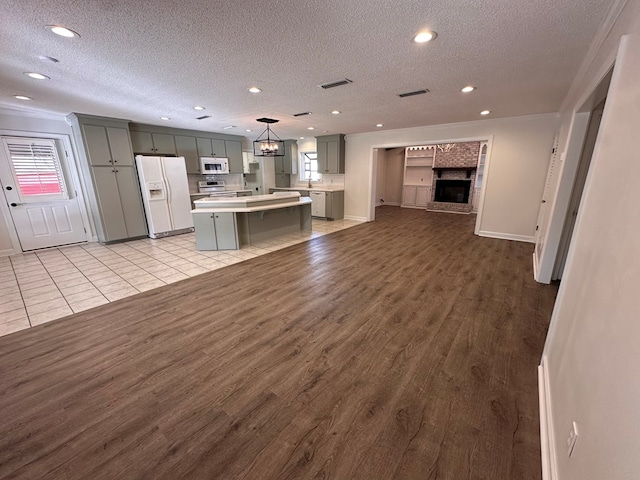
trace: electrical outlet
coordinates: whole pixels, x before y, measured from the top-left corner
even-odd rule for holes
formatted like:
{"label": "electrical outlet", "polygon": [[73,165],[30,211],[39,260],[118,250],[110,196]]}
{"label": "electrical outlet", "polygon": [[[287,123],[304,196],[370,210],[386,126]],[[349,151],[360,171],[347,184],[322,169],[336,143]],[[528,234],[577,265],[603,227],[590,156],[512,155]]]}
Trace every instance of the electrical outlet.
{"label": "electrical outlet", "polygon": [[572,422],[572,426],[567,438],[567,453],[569,457],[572,455],[578,435],[578,431],[576,421]]}

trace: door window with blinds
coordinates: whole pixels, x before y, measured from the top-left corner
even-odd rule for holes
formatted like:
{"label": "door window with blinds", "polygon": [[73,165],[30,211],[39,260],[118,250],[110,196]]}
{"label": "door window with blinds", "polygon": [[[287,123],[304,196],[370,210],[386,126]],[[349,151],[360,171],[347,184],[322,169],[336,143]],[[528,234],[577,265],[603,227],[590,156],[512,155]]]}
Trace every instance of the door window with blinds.
{"label": "door window with blinds", "polygon": [[15,178],[17,190],[23,203],[32,203],[56,200],[64,200],[69,198],[55,141],[50,139],[3,137],[3,145],[9,159],[12,172]]}

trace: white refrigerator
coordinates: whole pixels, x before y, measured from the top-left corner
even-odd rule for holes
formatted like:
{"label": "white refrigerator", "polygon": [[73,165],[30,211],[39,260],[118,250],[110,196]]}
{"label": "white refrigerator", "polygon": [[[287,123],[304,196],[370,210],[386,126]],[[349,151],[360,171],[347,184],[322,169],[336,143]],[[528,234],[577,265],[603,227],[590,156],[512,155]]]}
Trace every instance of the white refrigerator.
{"label": "white refrigerator", "polygon": [[137,155],[136,162],[150,238],[157,238],[193,231],[193,223],[186,165],[184,157],[162,157]]}

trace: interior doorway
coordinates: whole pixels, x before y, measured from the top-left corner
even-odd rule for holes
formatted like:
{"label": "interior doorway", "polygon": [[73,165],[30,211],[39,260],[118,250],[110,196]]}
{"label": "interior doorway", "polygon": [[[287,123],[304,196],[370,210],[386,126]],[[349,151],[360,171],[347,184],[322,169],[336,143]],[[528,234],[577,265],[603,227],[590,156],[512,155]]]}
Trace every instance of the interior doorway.
{"label": "interior doorway", "polygon": [[[444,212],[475,214],[481,212],[484,189],[484,179],[488,165],[490,140],[486,139],[461,139],[442,141],[429,141],[373,148],[373,207],[385,205]],[[436,194],[442,191],[445,182],[465,182],[465,191],[460,198],[441,198]]]}
{"label": "interior doorway", "polygon": [[[534,273],[535,280],[541,283],[549,283],[554,280],[561,280],[581,199],[587,181],[591,158],[597,142],[599,128],[603,113],[606,98],[613,72],[613,65],[603,76],[600,82],[584,100],[581,107],[574,111],[563,152],[558,155],[556,147],[552,158],[547,177],[547,187],[543,196],[538,220],[535,251],[533,255]],[[559,157],[558,166],[554,160]]]}
{"label": "interior doorway", "polygon": [[579,208],[587,177],[601,122],[606,99],[606,96],[592,111],[590,117],[584,144],[573,187],[566,217],[560,241],[560,243],[554,267],[552,279],[556,280],[560,280],[562,276]]}

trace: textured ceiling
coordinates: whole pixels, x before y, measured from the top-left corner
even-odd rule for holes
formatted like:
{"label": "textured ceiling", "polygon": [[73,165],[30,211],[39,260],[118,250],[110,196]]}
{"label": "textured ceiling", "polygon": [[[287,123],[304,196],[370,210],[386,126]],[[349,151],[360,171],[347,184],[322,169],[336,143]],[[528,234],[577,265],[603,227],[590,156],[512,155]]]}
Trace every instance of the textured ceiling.
{"label": "textured ceiling", "polygon": [[[39,0],[19,2],[0,0],[0,106],[64,114],[76,112],[129,119],[138,122],[251,136],[256,136],[262,129],[254,119],[265,116],[281,120],[273,129],[281,138],[372,131],[379,122],[387,129],[475,120],[483,108],[492,110],[491,118],[551,112],[557,111],[597,30],[614,0],[355,0],[272,0],[267,2],[252,0]],[[82,38],[68,39],[52,34],[44,25],[61,24],[78,32]],[[426,27],[439,33],[433,42],[419,45],[410,41],[414,35]],[[354,83],[325,91],[317,85],[347,77]],[[426,88],[431,92],[424,95],[400,99],[396,94]],[[32,70],[51,76],[51,80],[37,81],[23,75]],[[467,83],[478,87],[471,95],[459,92]],[[29,103],[12,98],[17,93],[34,98]],[[55,57],[60,63],[39,60],[39,54]],[[246,90],[256,84],[264,91],[253,95]],[[311,110],[312,115],[295,118],[292,114]],[[205,105],[206,111],[194,112],[193,105]],[[195,120],[201,114],[212,115],[211,119]],[[172,118],[167,122],[159,119],[162,115]],[[238,128],[222,130],[228,124]],[[330,114],[335,108],[343,114]]]}

